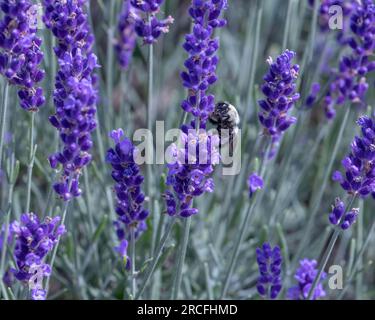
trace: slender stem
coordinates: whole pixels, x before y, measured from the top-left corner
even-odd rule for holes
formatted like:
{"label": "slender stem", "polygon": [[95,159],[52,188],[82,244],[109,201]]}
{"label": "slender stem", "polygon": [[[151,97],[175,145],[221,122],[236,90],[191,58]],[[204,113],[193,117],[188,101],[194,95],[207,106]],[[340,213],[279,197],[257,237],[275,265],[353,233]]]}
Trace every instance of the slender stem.
{"label": "slender stem", "polygon": [[214,296],[212,288],[210,274],[209,267],[207,262],[204,262],[205,277],[206,281],[207,291],[208,300],[213,300],[214,298]]}
{"label": "slender stem", "polygon": [[254,90],[253,90],[255,78],[257,58],[258,58],[259,44],[261,25],[263,9],[263,5],[264,1],[258,1],[257,4],[257,13],[256,22],[255,37],[253,50],[252,55],[251,67],[250,71],[249,86],[248,92],[247,103],[245,107],[243,118],[244,123],[247,123],[248,112],[249,112],[250,107],[250,102],[253,95]]}
{"label": "slender stem", "polygon": [[[153,46],[151,43],[149,46],[148,69],[148,92],[147,115],[147,127],[152,133],[153,127],[153,71]],[[147,182],[146,186],[147,190],[147,194],[149,198],[149,208],[151,212],[153,202],[152,204],[153,199],[152,188],[153,177],[152,175],[153,167],[149,162],[146,166],[146,170]],[[147,150],[149,154],[152,150],[148,150]],[[153,150],[153,145],[150,146]]]}
{"label": "slender stem", "polygon": [[[257,202],[257,194],[256,192],[252,199],[250,199],[251,203],[249,206],[239,234],[236,241],[230,261],[230,264],[225,277],[224,283],[221,294],[221,299],[225,298],[229,285],[230,280],[239,254],[241,245],[243,241],[245,233],[248,227],[249,220],[256,206]],[[260,177],[264,177],[266,168],[265,164],[268,157],[269,151],[271,147],[271,142],[266,144],[265,153],[263,156],[260,171]]]}
{"label": "slender stem", "polygon": [[6,82],[4,87],[3,96],[3,101],[1,110],[0,127],[0,169],[2,166],[2,159],[4,143],[5,134],[6,122],[7,113],[9,96],[9,84],[10,83]]}
{"label": "slender stem", "polygon": [[289,169],[293,156],[293,150],[296,143],[297,138],[299,135],[300,129],[304,127],[303,124],[303,120],[300,116],[302,111],[298,110],[297,119],[299,119],[295,128],[292,133],[292,137],[290,143],[288,143],[286,153],[286,157],[283,158],[280,168],[281,175],[280,179],[276,182],[279,183],[276,193],[275,200],[273,201],[273,205],[271,211],[270,219],[270,223],[272,226],[275,224],[278,214],[281,212],[279,204],[280,204],[280,199],[283,188],[279,185],[284,181],[287,176]]}
{"label": "slender stem", "polygon": [[[0,280],[1,288],[4,298],[8,300],[9,299],[7,291],[5,287],[5,284],[3,280],[3,277],[5,269],[5,261],[7,249],[7,246],[9,230],[10,216],[12,208],[13,195],[15,180],[14,174],[15,168],[14,158],[14,154],[13,153],[12,160],[12,164],[11,168],[10,177],[11,177],[9,186],[8,199],[7,212],[6,212],[3,239],[2,246],[0,252],[1,252],[0,267]],[[0,232],[2,231],[0,228]]]}
{"label": "slender stem", "polygon": [[160,238],[164,223],[165,216],[166,215],[159,212],[159,218],[156,231],[155,238],[153,241],[153,247],[152,254],[154,257],[156,249],[159,244]]}
{"label": "slender stem", "polygon": [[[363,233],[364,211],[364,202],[361,198],[359,208],[360,206],[360,213],[358,216],[356,224],[357,224],[357,240],[356,244],[357,248],[356,253],[359,254],[360,250],[360,249],[363,245]],[[355,290],[355,294],[356,300],[361,300],[362,298],[363,275],[362,273],[358,273],[356,277]],[[363,260],[361,255],[357,260],[358,264],[358,267],[361,269],[363,266]]]}
{"label": "slender stem", "polygon": [[314,52],[315,39],[316,35],[317,23],[318,18],[319,4],[317,0],[314,4],[314,9],[313,7],[314,12],[313,13],[313,17],[311,23],[311,34],[309,40],[308,46],[308,50],[306,50],[307,58],[308,63],[310,63],[312,59]]}
{"label": "slender stem", "polygon": [[178,297],[181,285],[182,279],[182,274],[187,248],[190,230],[191,222],[191,217],[189,217],[184,220],[184,228],[182,236],[182,241],[178,259],[178,262],[174,279],[174,284],[172,290],[171,299],[175,300],[179,298]]}
{"label": "slender stem", "polygon": [[320,280],[321,276],[330,257],[335,244],[339,236],[340,232],[339,229],[335,230],[331,238],[324,255],[322,259],[322,262],[319,268],[319,270],[310,289],[307,300],[311,300],[313,297],[316,288]]}
{"label": "slender stem", "polygon": [[338,135],[336,139],[335,145],[331,154],[331,157],[328,165],[326,168],[322,182],[320,186],[316,200],[314,202],[307,225],[306,225],[303,239],[300,242],[292,263],[292,268],[295,266],[306,244],[309,242],[311,234],[312,227],[315,221],[315,217],[320,207],[321,202],[329,179],[332,169],[343,135],[349,116],[350,111],[350,107],[346,105],[347,109],[341,124]]}
{"label": "slender stem", "polygon": [[132,294],[133,299],[136,295],[136,275],[135,260],[136,256],[135,251],[135,231],[133,226],[131,229],[130,245],[131,249],[131,269],[132,293]]}
{"label": "slender stem", "polygon": [[[312,300],[317,286],[320,281],[321,277],[322,274],[325,268],[330,257],[335,244],[340,234],[340,229],[337,228],[334,232],[326,249],[320,265],[318,273],[315,278],[309,292],[307,300]],[[347,206],[346,205],[345,213],[349,211],[354,202],[356,198],[355,194],[354,196],[352,196]]]}
{"label": "slender stem", "polygon": [[135,297],[136,301],[142,295],[145,289],[155,270],[157,264],[162,254],[165,245],[170,233],[172,229],[172,227],[175,222],[175,218],[171,218],[171,219],[167,225],[165,231],[157,249],[152,261],[150,265],[148,267],[147,266],[145,279],[140,289]]}
{"label": "slender stem", "polygon": [[29,213],[30,209],[31,191],[32,175],[34,163],[35,156],[34,137],[34,130],[35,116],[35,112],[31,112],[30,121],[29,145],[29,161],[27,167],[27,188],[26,209],[25,213]]}
{"label": "slender stem", "polygon": [[366,249],[369,244],[371,239],[374,234],[375,228],[375,222],[374,220],[362,247],[360,251],[354,260],[355,261],[354,265],[351,270],[350,274],[348,278],[345,282],[346,284],[344,288],[341,292],[338,298],[338,299],[342,299],[349,286],[352,281],[355,274],[360,265],[363,255]]}
{"label": "slender stem", "polygon": [[249,204],[247,212],[241,228],[239,236],[237,238],[232,255],[230,260],[230,264],[225,277],[224,284],[222,290],[220,299],[224,299],[227,293],[228,288],[231,277],[234,270],[234,267],[236,263],[240,249],[241,244],[243,241],[244,235],[247,228],[248,222],[254,210],[256,201],[256,194],[255,196],[252,200],[251,204]]}
{"label": "slender stem", "polygon": [[283,40],[282,47],[283,51],[286,50],[287,46],[287,42],[289,33],[290,25],[292,14],[292,4],[294,1],[295,0],[290,0],[288,1],[287,14],[284,29]]}
{"label": "slender stem", "polygon": [[107,87],[106,85],[108,104],[108,116],[106,117],[107,121],[107,130],[111,129],[110,128],[110,124],[113,119],[113,111],[114,111],[112,103],[113,91],[113,69],[114,51],[113,47],[114,29],[115,4],[115,0],[110,0],[109,13],[108,39],[107,40],[107,50],[106,73],[106,81]]}
{"label": "slender stem", "polygon": [[[58,239],[53,251],[50,264],[51,272],[52,273],[53,268],[54,264],[61,238]],[[68,209],[69,205],[69,201],[65,201],[63,206],[63,210],[62,214],[61,225],[64,225]],[[46,283],[46,287],[47,295],[48,297],[49,285],[50,279],[52,275],[52,274],[48,277],[47,278]]]}

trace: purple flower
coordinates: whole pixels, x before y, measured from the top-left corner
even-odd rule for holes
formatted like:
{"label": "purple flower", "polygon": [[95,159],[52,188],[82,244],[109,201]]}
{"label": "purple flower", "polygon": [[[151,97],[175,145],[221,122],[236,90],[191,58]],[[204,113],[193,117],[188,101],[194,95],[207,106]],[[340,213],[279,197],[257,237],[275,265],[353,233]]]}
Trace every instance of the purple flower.
{"label": "purple flower", "polygon": [[89,27],[87,15],[84,11],[87,0],[65,1],[43,0],[45,14],[43,18],[45,24],[53,33],[57,40],[57,45],[54,49],[58,60],[59,67],[56,78],[54,97],[56,113],[48,119],[59,132],[63,145],[61,151],[49,156],[50,166],[55,169],[60,163],[64,170],[59,182],[55,183],[54,188],[57,194],[61,196],[64,201],[80,196],[79,179],[83,167],[91,161],[91,155],[89,151],[92,146],[91,132],[96,128],[95,114],[96,114],[97,93],[95,86],[97,78],[93,71],[98,67],[97,58],[92,51],[93,37]]}
{"label": "purple flower", "polygon": [[261,248],[257,248],[256,251],[257,261],[260,275],[258,279],[257,288],[260,295],[264,296],[268,296],[272,299],[275,299],[281,290],[282,289],[281,272],[281,268],[282,260],[280,248],[276,246],[272,249],[269,243],[265,242]]}
{"label": "purple flower", "polygon": [[127,255],[128,241],[125,239],[120,240],[120,241],[119,245],[114,248],[117,253],[122,257],[125,267],[128,271],[129,269],[130,271],[131,263],[129,256]]}
{"label": "purple flower", "polygon": [[196,129],[184,125],[178,144],[172,144],[167,150],[169,157],[167,167],[168,167],[167,184],[173,189],[165,192],[164,196],[167,208],[167,212],[170,216],[179,215],[182,217],[188,217],[198,213],[198,209],[192,207],[193,199],[207,192],[213,192],[214,188],[214,182],[211,176],[214,170],[214,165],[218,164],[220,159],[219,150],[219,137],[216,135],[211,135],[202,130],[197,133]]}
{"label": "purple flower", "polygon": [[337,225],[338,223],[341,219],[345,212],[345,205],[343,201],[342,202],[340,198],[336,198],[335,200],[335,204],[332,207],[332,211],[329,215],[329,220],[333,225]]}
{"label": "purple flower", "polygon": [[318,83],[313,83],[311,87],[310,92],[307,98],[306,99],[305,104],[307,107],[311,107],[315,102],[318,94],[320,90],[320,84]]}
{"label": "purple flower", "polygon": [[8,79],[9,83],[18,87],[18,95],[20,99],[20,104],[23,109],[30,111],[37,111],[44,104],[45,100],[42,88],[38,87],[38,83],[42,81],[44,77],[44,71],[38,68],[43,58],[43,53],[41,47],[42,40],[36,35],[37,31],[37,7],[33,4],[31,0],[1,0],[0,7],[3,13],[3,18],[0,24],[0,73]]}
{"label": "purple flower", "polygon": [[346,212],[345,204],[339,199],[341,198],[336,198],[335,203],[332,207],[332,211],[329,215],[329,220],[331,224],[336,225],[340,224],[341,229],[345,230],[349,228],[352,224],[354,224],[359,213],[359,209],[357,208],[353,208],[348,212]]}
{"label": "purple flower", "polygon": [[32,213],[26,213],[21,216],[20,222],[15,221],[10,224],[10,233],[15,240],[14,255],[16,263],[16,268],[11,270],[17,280],[28,283],[32,290],[31,295],[33,300],[41,299],[45,299],[46,293],[41,284],[33,279],[36,273],[47,278],[51,273],[51,267],[45,263],[45,258],[52,250],[57,243],[61,235],[65,233],[65,227],[60,224],[60,217],[58,216],[52,218],[46,217],[44,221],[40,221],[38,217]]}
{"label": "purple flower", "polygon": [[258,101],[260,108],[259,116],[258,117],[261,124],[264,128],[263,132],[272,138],[273,150],[282,135],[290,126],[296,122],[297,118],[288,115],[288,111],[293,107],[295,103],[300,97],[299,93],[295,93],[296,87],[295,82],[298,76],[299,66],[296,64],[292,65],[291,63],[296,54],[292,51],[286,50],[284,53],[277,57],[275,63],[271,57],[267,61],[270,66],[268,73],[264,77],[264,83],[261,88],[262,92],[267,98],[262,100]]}
{"label": "purple flower", "polygon": [[338,69],[333,71],[334,80],[330,84],[328,92],[324,100],[324,106],[327,118],[331,119],[335,117],[336,112],[334,108],[337,105],[341,105],[348,101],[362,106],[366,105],[365,100],[365,96],[368,90],[369,85],[366,79],[367,74],[375,70],[375,61],[371,59],[375,46],[375,30],[374,26],[375,22],[375,6],[372,0],[362,0],[355,4],[351,14],[350,23],[350,28],[353,34],[345,41],[351,50],[350,53],[343,56],[340,61]]}
{"label": "purple flower", "polygon": [[130,5],[130,0],[124,0],[123,3],[122,10],[119,17],[118,28],[118,38],[115,45],[115,48],[120,65],[123,69],[127,69],[130,63],[136,43],[135,22],[134,18],[133,13],[134,8]]}
{"label": "purple flower", "polygon": [[343,159],[342,164],[345,170],[345,175],[338,171],[335,171],[333,175],[333,179],[338,182],[347,193],[351,195],[358,195],[363,198],[365,198],[371,194],[375,199],[375,123],[374,114],[371,117],[363,116],[358,119],[357,123],[361,128],[361,135],[355,137],[351,145],[351,151],[348,156]]}
{"label": "purple flower", "polygon": [[201,1],[193,0],[189,10],[189,13],[193,21],[193,29],[191,33],[186,35],[183,47],[189,55],[184,65],[186,70],[181,73],[181,77],[183,82],[183,86],[189,90],[188,97],[182,103],[181,108],[200,120],[200,123],[205,124],[209,116],[215,109],[214,95],[206,94],[210,86],[214,84],[217,80],[216,70],[219,59],[216,53],[219,47],[219,38],[213,38],[214,30],[226,25],[226,20],[220,18],[222,11],[227,8],[227,0],[217,0]]}
{"label": "purple flower", "polygon": [[264,185],[263,179],[255,173],[252,173],[248,178],[247,182],[249,190],[249,197],[253,197],[251,196],[259,189],[263,189]]}
{"label": "purple flower", "polygon": [[129,229],[134,228],[136,238],[147,228],[145,221],[149,213],[143,206],[145,196],[141,189],[144,178],[140,172],[139,165],[134,161],[137,151],[130,140],[125,137],[122,128],[111,132],[110,136],[113,140],[115,144],[114,148],[110,148],[107,152],[106,161],[112,165],[112,177],[115,182],[114,190],[116,194],[116,207],[117,219],[114,223],[117,236],[120,242],[119,246],[114,249],[128,262],[129,260],[126,255],[127,249],[127,243],[126,239],[129,239],[130,233]]}
{"label": "purple flower", "polygon": [[[287,295],[289,299],[296,300],[307,299],[310,290],[313,282],[318,273],[317,266],[317,261],[315,260],[304,259],[300,261],[300,266],[297,270],[294,277],[298,283],[297,285],[288,289],[288,293]],[[321,297],[327,296],[325,291],[324,291],[322,283],[318,283],[315,289],[312,299],[315,300]],[[324,280],[327,275],[324,271],[321,276],[321,280]]]}
{"label": "purple flower", "polygon": [[169,25],[173,23],[174,19],[170,16],[165,19],[158,19],[157,15],[164,0],[130,0],[130,3],[135,10],[130,12],[134,20],[135,27],[135,31],[140,38],[143,38],[144,44],[150,44],[155,43],[160,36],[165,33],[169,32]]}

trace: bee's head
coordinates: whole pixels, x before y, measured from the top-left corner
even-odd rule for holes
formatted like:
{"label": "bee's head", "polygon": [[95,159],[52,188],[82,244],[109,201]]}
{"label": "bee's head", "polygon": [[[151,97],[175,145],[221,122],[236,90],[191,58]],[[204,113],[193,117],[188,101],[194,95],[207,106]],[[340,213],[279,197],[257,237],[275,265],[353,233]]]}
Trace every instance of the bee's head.
{"label": "bee's head", "polygon": [[229,109],[230,104],[226,102],[218,102],[215,106],[215,110],[210,114],[209,119],[210,122],[215,125],[221,122],[223,117],[224,116],[226,115]]}

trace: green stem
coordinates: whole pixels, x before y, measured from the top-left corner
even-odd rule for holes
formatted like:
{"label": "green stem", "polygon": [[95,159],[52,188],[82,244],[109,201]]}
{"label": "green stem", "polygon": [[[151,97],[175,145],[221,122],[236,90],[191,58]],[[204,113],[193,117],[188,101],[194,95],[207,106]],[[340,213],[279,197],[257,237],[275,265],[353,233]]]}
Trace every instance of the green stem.
{"label": "green stem", "polygon": [[[147,127],[152,133],[153,127],[153,116],[152,118],[153,112],[153,44],[149,45],[148,70],[148,92],[147,115]],[[153,165],[149,163],[146,166],[146,170],[147,182],[146,186],[147,190],[147,194],[149,198],[149,207],[151,213],[153,202],[152,186],[153,178],[152,174],[153,170]],[[148,153],[153,150],[147,150]],[[153,145],[150,146],[153,148]]]}
{"label": "green stem", "polygon": [[288,1],[287,14],[284,29],[283,40],[282,47],[283,51],[285,51],[287,47],[287,42],[289,33],[291,17],[292,17],[292,4],[294,0],[290,0]]}
{"label": "green stem", "polygon": [[[230,264],[226,273],[226,274],[222,290],[220,299],[224,299],[226,295],[235,265],[236,264],[242,242],[243,242],[245,233],[248,228],[248,224],[257,203],[257,194],[256,192],[252,199],[250,199],[251,203],[249,205],[248,209],[241,227],[241,229],[236,241],[230,261]],[[266,146],[264,155],[262,159],[260,171],[260,176],[263,177],[265,176],[266,167],[265,164],[268,157],[268,154],[272,144],[270,141]]]}
{"label": "green stem", "polygon": [[184,220],[184,228],[182,236],[182,241],[180,251],[179,250],[178,262],[175,275],[174,278],[174,282],[172,290],[171,299],[175,300],[178,299],[180,289],[182,280],[182,273],[185,260],[188,242],[190,230],[191,222],[191,217],[189,217]]}
{"label": "green stem", "polygon": [[108,116],[106,117],[107,121],[107,130],[111,129],[110,128],[110,124],[113,118],[113,104],[112,106],[113,98],[112,100],[113,94],[113,69],[114,51],[113,46],[114,32],[115,0],[110,0],[109,15],[108,37],[107,42],[107,50],[106,73],[106,81],[107,87],[106,87],[108,102]]}
{"label": "green stem", "polygon": [[[52,273],[52,272],[54,264],[59,246],[61,237],[58,239],[53,251],[50,264],[51,272]],[[62,214],[61,225],[64,225],[68,209],[69,203],[69,201],[65,201],[63,206],[63,210]],[[48,277],[47,276],[46,284],[46,288],[47,294],[46,294],[48,297],[49,285],[50,279],[52,275],[52,274]]]}
{"label": "green stem", "polygon": [[320,280],[321,276],[330,257],[335,244],[339,236],[340,232],[339,229],[335,230],[331,238],[324,255],[322,259],[322,262],[319,268],[318,274],[317,274],[311,287],[308,295],[307,300],[311,300],[313,297],[316,288]]}
{"label": "green stem", "polygon": [[133,226],[131,229],[130,248],[131,246],[131,280],[132,286],[131,284],[132,290],[132,297],[134,298],[136,295],[136,277],[135,260],[136,256],[135,247],[135,231]]}
{"label": "green stem", "polygon": [[326,168],[321,186],[320,186],[316,200],[314,202],[307,225],[306,225],[303,239],[300,242],[292,263],[292,268],[295,266],[303,250],[310,239],[312,227],[315,222],[315,218],[318,211],[331,173],[332,169],[343,135],[345,129],[347,124],[350,112],[350,107],[346,106],[347,109],[344,116],[344,119],[342,120],[338,135],[336,139],[335,145],[331,154],[331,157],[328,165]]}
{"label": "green stem", "polygon": [[29,161],[27,167],[27,191],[26,196],[27,194],[26,203],[26,213],[29,213],[30,209],[31,194],[31,190],[32,176],[34,163],[36,147],[34,147],[34,132],[35,116],[35,112],[31,112],[30,121],[29,145]]}
{"label": "green stem", "polygon": [[[362,198],[360,201],[360,213],[357,219],[357,254],[359,254],[360,249],[363,245],[363,233],[364,211],[364,202]],[[356,296],[356,300],[361,300],[362,298],[363,275],[362,273],[358,273],[356,277],[355,292]],[[363,261],[362,257],[358,257],[358,267],[361,269],[363,266]]]}
{"label": "green stem", "polygon": [[[5,261],[6,255],[9,230],[10,216],[12,208],[13,194],[16,177],[15,176],[15,166],[14,153],[12,157],[12,162],[10,175],[10,180],[8,196],[7,213],[6,211],[5,221],[2,247],[0,251],[1,253],[0,266],[0,279],[1,289],[4,297],[7,301],[9,299],[8,295],[3,278],[4,273],[5,269]],[[0,232],[2,231],[0,228]]]}
{"label": "green stem", "polygon": [[[338,226],[337,228],[334,232],[326,249],[320,265],[318,273],[315,278],[309,292],[307,300],[308,299],[309,300],[313,299],[314,293],[316,288],[320,281],[321,277],[322,274],[327,264],[333,250],[335,244],[340,234],[341,231]],[[356,198],[356,194],[352,196],[347,206],[346,205],[345,214],[349,211],[353,204]]]}
{"label": "green stem", "polygon": [[7,114],[9,98],[9,84],[7,81],[5,84],[3,93],[3,97],[0,122],[0,169],[2,166],[2,160],[4,144],[5,133],[6,123]]}
{"label": "green stem", "polygon": [[259,2],[258,0],[257,5],[257,13],[256,22],[255,37],[253,50],[252,55],[251,67],[250,72],[249,85],[247,101],[247,105],[245,107],[244,113],[243,118],[242,116],[244,122],[247,123],[247,119],[248,115],[250,102],[253,95],[254,90],[253,90],[255,78],[256,68],[256,64],[258,56],[259,46],[260,33],[261,27],[263,9],[263,5],[264,1]]}
{"label": "green stem", "polygon": [[339,295],[338,299],[342,299],[345,293],[349,287],[357,270],[359,267],[364,253],[369,244],[371,239],[374,234],[375,228],[375,222],[374,220],[363,245],[360,251],[354,260],[355,261],[354,265],[351,270],[350,274],[348,278],[345,282],[346,285]]}
{"label": "green stem", "polygon": [[224,299],[227,293],[228,288],[231,277],[234,270],[234,267],[236,263],[240,249],[247,227],[250,217],[251,217],[255,207],[256,201],[256,194],[252,200],[251,204],[249,204],[247,212],[241,228],[239,236],[237,238],[232,255],[230,260],[230,264],[225,277],[224,284],[222,290],[220,299]]}
{"label": "green stem", "polygon": [[298,110],[297,119],[299,119],[296,126],[293,131],[291,140],[288,144],[286,148],[286,157],[282,161],[280,168],[281,178],[277,180],[278,185],[276,189],[276,194],[271,211],[271,215],[270,222],[271,226],[274,226],[278,215],[281,211],[279,206],[280,204],[280,199],[282,191],[281,182],[285,180],[288,174],[290,165],[292,161],[293,157],[293,150],[296,143],[297,138],[299,135],[300,129],[304,127],[303,124],[303,118],[300,116],[302,111]]}
{"label": "green stem", "polygon": [[157,264],[162,254],[165,245],[170,233],[172,229],[173,224],[175,223],[175,218],[171,218],[171,219],[167,225],[165,231],[157,249],[152,261],[150,265],[147,267],[145,279],[140,289],[135,297],[136,301],[142,295],[145,289],[155,270]]}

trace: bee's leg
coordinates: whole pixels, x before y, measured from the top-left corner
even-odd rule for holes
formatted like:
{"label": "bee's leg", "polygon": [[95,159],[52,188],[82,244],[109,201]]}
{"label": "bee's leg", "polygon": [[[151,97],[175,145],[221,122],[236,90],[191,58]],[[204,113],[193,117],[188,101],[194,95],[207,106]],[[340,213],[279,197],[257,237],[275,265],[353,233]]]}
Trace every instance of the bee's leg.
{"label": "bee's leg", "polygon": [[229,156],[231,157],[233,156],[234,148],[234,136],[233,131],[234,130],[230,129],[229,134]]}

